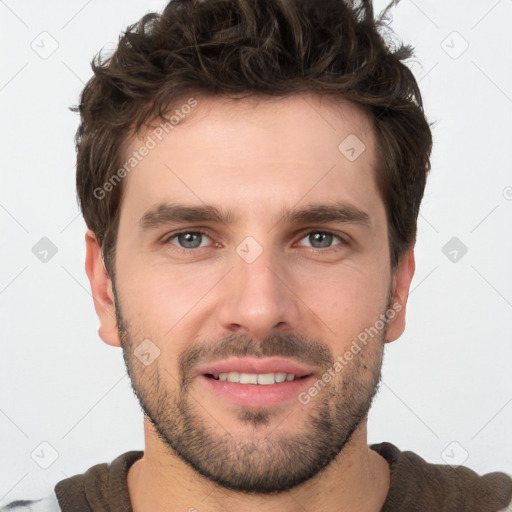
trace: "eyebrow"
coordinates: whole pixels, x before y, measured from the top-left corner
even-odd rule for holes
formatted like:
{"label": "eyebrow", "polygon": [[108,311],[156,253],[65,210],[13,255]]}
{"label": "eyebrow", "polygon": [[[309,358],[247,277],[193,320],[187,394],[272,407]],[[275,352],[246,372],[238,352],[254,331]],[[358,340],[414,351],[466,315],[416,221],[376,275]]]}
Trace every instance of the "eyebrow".
{"label": "eyebrow", "polygon": [[[229,225],[237,222],[238,218],[233,212],[223,210],[211,205],[194,206],[172,203],[160,203],[145,213],[139,220],[139,224],[143,231],[151,230],[163,225],[180,222],[216,222]],[[351,205],[338,202],[331,204],[310,204],[303,207],[290,209],[283,209],[281,213],[280,222],[295,224],[336,222],[343,223],[353,223],[371,227],[371,219],[367,213]]]}

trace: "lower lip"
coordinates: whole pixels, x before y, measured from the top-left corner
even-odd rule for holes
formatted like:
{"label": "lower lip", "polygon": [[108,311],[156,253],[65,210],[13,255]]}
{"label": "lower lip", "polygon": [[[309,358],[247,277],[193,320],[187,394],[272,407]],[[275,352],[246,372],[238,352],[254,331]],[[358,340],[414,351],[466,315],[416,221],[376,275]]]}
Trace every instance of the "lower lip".
{"label": "lower lip", "polygon": [[267,385],[243,384],[217,380],[206,376],[202,375],[198,378],[210,392],[221,398],[226,399],[235,404],[246,407],[270,407],[278,405],[291,400],[299,401],[298,398],[299,393],[310,386],[314,380],[313,375],[291,381]]}

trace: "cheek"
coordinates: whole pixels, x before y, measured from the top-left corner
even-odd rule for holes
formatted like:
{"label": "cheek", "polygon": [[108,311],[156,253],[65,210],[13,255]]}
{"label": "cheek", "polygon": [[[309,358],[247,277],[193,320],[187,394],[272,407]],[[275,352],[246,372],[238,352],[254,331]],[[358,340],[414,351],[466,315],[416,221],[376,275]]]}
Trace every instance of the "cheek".
{"label": "cheek", "polygon": [[327,269],[322,273],[317,272],[313,275],[306,272],[301,273],[301,291],[298,295],[319,318],[326,331],[326,335],[333,340],[333,346],[338,352],[344,351],[357,336],[366,328],[374,324],[385,309],[389,282],[384,278],[385,274],[378,274],[374,267],[371,272],[357,271],[353,268],[340,270]]}
{"label": "cheek", "polygon": [[122,307],[123,314],[133,326],[137,326],[156,339],[162,338],[169,331],[182,325],[182,321],[194,315],[194,309],[200,310],[200,301],[219,280],[218,276],[206,267],[187,265],[179,266],[167,264],[134,265],[119,265],[118,280],[118,291]]}

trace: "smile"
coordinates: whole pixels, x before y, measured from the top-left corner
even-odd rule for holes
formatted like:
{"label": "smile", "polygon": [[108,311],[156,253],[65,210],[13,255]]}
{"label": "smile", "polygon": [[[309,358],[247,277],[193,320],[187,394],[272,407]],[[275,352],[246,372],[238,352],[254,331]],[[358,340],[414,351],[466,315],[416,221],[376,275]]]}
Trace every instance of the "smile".
{"label": "smile", "polygon": [[298,377],[293,374],[288,374],[283,372],[255,374],[249,373],[230,372],[226,373],[214,374],[207,375],[207,376],[216,380],[232,382],[233,383],[261,385],[271,385],[288,381],[292,381],[303,377]]}

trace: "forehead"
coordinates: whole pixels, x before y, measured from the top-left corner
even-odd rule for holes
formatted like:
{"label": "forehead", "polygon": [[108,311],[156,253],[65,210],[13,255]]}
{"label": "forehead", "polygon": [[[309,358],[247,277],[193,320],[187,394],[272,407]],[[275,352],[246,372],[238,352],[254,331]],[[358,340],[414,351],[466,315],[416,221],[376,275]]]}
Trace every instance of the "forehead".
{"label": "forehead", "polygon": [[[197,95],[176,102],[170,115],[185,117],[183,121],[164,132],[157,122],[127,145],[126,158],[138,153],[143,145],[152,146],[125,177],[123,206],[142,215],[149,205],[168,201],[195,204],[232,205],[234,209],[246,210],[248,215],[268,214],[273,207],[281,213],[284,206],[293,206],[303,199],[310,202],[342,200],[371,210],[376,208],[375,200],[378,195],[375,183],[375,142],[371,120],[360,107],[348,101],[304,93],[280,98],[252,97],[236,100],[220,97],[206,97]],[[185,109],[182,105],[195,105]]]}

